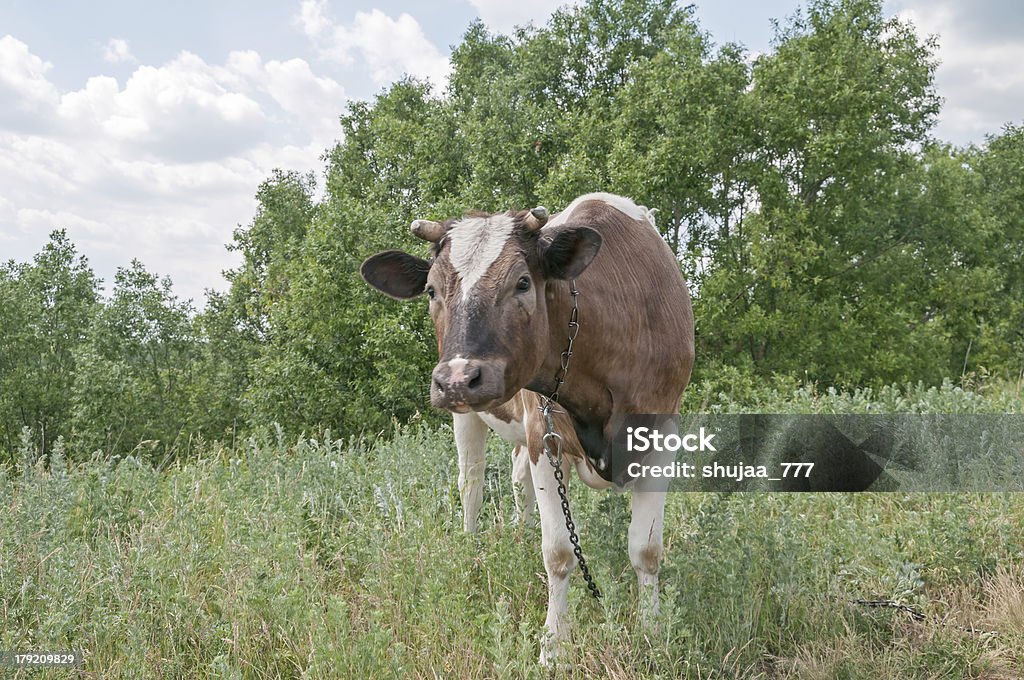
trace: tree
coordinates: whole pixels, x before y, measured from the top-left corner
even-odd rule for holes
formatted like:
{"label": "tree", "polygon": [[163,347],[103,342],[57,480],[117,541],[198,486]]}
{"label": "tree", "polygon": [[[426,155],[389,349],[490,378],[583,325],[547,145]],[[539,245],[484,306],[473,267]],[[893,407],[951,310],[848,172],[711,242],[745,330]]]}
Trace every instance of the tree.
{"label": "tree", "polygon": [[79,255],[64,230],[56,230],[31,264],[17,265],[12,262],[0,266],[0,447],[12,452],[23,427],[29,427],[39,450],[46,453],[59,436],[68,437],[71,405],[71,386],[76,370],[75,349],[83,339],[95,310],[98,283],[85,258]]}
{"label": "tree", "polygon": [[858,383],[922,378],[934,380],[946,371],[945,365],[923,373],[916,357],[939,351],[937,321],[924,308],[928,296],[915,282],[931,252],[928,232],[921,223],[910,223],[900,211],[906,203],[901,196],[918,167],[917,149],[924,144],[939,106],[932,84],[934,67],[930,43],[919,42],[910,26],[896,19],[885,19],[878,0],[842,0],[810,2],[806,18],[798,15],[778,31],[774,52],[755,61],[750,95],[757,133],[754,207],[738,225],[743,237],[737,248],[712,238],[707,276],[701,280],[698,310],[700,343],[711,356],[742,356],[760,373],[785,372],[830,383]]}
{"label": "tree", "polygon": [[979,202],[992,218],[993,228],[987,232],[988,239],[974,241],[998,270],[996,290],[987,293],[996,307],[985,320],[979,336],[980,344],[976,350],[977,364],[1000,370],[1019,379],[1024,375],[1024,259],[1024,126],[1008,125],[1001,134],[989,136],[985,149],[973,149],[965,154],[964,164],[972,169],[979,182]]}
{"label": "tree", "polygon": [[246,325],[244,310],[235,304],[230,294],[208,291],[205,310],[193,319],[193,335],[196,340],[196,361],[188,396],[189,427],[192,432],[200,433],[208,439],[232,440],[247,427],[246,414],[242,406],[242,398],[251,385],[253,365],[259,353],[260,343],[253,335],[251,327]]}
{"label": "tree", "polygon": [[191,430],[189,402],[197,354],[197,346],[191,319],[191,303],[179,301],[172,291],[171,281],[148,272],[140,262],[133,260],[130,266],[117,269],[112,297],[98,312],[75,356],[78,366],[72,390],[74,399],[73,420],[74,437],[80,444],[79,451],[102,450],[109,454],[131,451],[145,441],[145,451],[159,461],[181,449]]}
{"label": "tree", "polygon": [[313,210],[313,193],[316,183],[313,174],[285,173],[276,169],[270,178],[261,183],[256,195],[258,203],[257,213],[249,227],[236,229],[227,250],[242,253],[243,261],[239,268],[225,273],[231,285],[230,304],[252,339],[264,339],[269,330],[268,323],[269,310],[287,290],[288,281],[283,272],[286,264],[297,251],[303,241]]}

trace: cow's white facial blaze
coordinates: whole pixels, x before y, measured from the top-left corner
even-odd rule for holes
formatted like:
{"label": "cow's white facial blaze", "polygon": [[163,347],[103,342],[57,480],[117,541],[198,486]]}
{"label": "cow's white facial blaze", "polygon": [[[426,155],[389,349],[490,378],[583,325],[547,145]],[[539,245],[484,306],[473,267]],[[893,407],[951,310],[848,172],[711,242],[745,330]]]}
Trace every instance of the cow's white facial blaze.
{"label": "cow's white facial blaze", "polygon": [[[530,261],[528,254],[534,252],[535,238],[516,231],[518,227],[513,216],[511,233],[494,238],[494,217],[476,218],[460,237],[478,239],[475,243],[461,243],[450,231],[429,274],[427,286],[436,292],[429,306],[437,335],[440,360],[433,373],[431,395],[434,405],[456,412],[484,409],[507,400],[534,375],[546,344],[536,336],[546,334],[546,318],[543,313],[544,289],[539,263]],[[506,216],[498,214],[497,229],[506,228]],[[499,244],[502,249],[492,256],[488,251]],[[467,253],[476,253],[476,260],[467,260]]]}
{"label": "cow's white facial blaze", "polygon": [[448,232],[451,246],[449,261],[460,279],[461,296],[464,301],[469,299],[474,287],[500,255],[513,232],[515,219],[505,213],[486,217],[473,217],[465,218],[454,224]]}

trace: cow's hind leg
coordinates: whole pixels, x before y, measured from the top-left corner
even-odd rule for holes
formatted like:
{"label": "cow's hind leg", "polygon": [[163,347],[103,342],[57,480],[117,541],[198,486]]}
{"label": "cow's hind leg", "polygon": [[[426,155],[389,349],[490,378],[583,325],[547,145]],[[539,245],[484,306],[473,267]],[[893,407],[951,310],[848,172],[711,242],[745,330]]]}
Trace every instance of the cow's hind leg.
{"label": "cow's hind leg", "polygon": [[475,532],[482,503],[485,466],[485,450],[488,427],[476,413],[454,414],[454,430],[459,466],[458,484],[463,510],[463,523],[465,532]]}
{"label": "cow's hind leg", "polygon": [[658,579],[663,549],[663,535],[665,491],[633,491],[632,496],[632,515],[628,535],[628,549],[631,562],[637,575],[639,603],[641,620],[645,625],[653,623],[659,607]]}
{"label": "cow's hind leg", "polygon": [[[569,641],[568,598],[570,576],[576,565],[576,561],[568,536],[553,468],[542,453],[536,463],[531,462],[530,467],[541,522],[543,558],[548,581],[548,604],[544,636],[541,642],[540,664],[551,665]],[[569,467],[563,460],[562,470],[567,471]]]}

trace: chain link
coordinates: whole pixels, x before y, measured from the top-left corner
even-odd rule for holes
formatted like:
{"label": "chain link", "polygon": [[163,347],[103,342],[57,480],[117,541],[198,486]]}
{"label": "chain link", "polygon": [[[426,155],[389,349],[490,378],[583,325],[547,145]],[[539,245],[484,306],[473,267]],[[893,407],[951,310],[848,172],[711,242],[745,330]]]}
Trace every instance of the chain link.
{"label": "chain link", "polygon": [[574,279],[570,281],[570,294],[572,298],[572,308],[568,325],[569,331],[567,347],[561,354],[560,366],[555,375],[555,386],[551,395],[547,397],[542,396],[542,404],[540,410],[544,419],[545,431],[543,438],[543,447],[546,458],[552,466],[570,543],[590,593],[596,598],[600,598],[601,594],[591,574],[587,563],[583,555],[575,525],[571,513],[564,479],[562,450],[563,438],[557,432],[554,424],[553,411],[558,402],[560,389],[565,380],[572,354],[573,343],[579,331],[578,299],[579,293]]}

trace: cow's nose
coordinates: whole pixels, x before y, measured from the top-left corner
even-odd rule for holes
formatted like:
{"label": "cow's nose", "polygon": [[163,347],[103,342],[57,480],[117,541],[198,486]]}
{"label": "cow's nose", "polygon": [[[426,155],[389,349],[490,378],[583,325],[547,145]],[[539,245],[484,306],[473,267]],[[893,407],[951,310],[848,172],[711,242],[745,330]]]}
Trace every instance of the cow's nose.
{"label": "cow's nose", "polygon": [[447,395],[448,399],[464,401],[460,396],[467,396],[476,388],[480,386],[482,370],[479,363],[463,359],[455,359],[450,361],[438,364],[433,371],[433,381],[435,391]]}
{"label": "cow's nose", "polygon": [[485,362],[458,358],[438,363],[432,374],[432,389],[431,400],[435,406],[448,409],[458,409],[471,408],[492,400],[499,396],[503,388],[503,381],[499,371]]}

